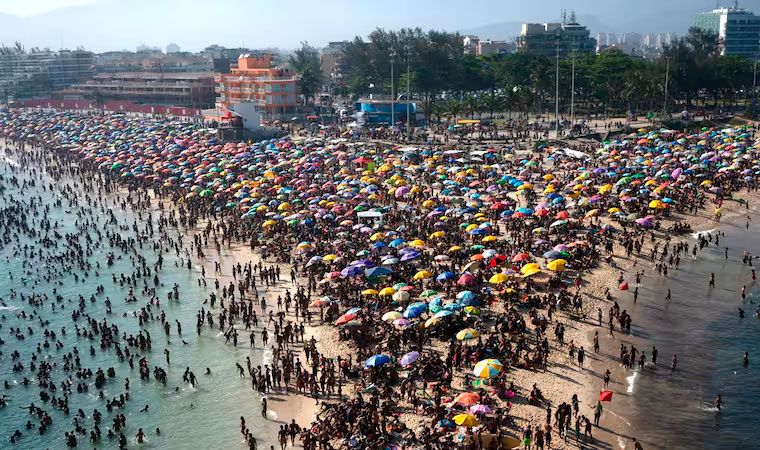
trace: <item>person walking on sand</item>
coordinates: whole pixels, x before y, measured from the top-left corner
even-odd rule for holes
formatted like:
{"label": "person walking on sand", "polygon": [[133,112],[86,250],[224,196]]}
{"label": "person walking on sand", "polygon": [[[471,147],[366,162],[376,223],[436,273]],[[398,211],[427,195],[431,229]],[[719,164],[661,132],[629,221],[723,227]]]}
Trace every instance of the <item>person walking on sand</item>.
{"label": "person walking on sand", "polygon": [[715,287],[715,274],[711,272],[709,280],[709,286],[707,287]]}
{"label": "person walking on sand", "polygon": [[639,441],[634,437],[635,438],[632,438],[634,449],[635,450],[643,450],[643,447]]}
{"label": "person walking on sand", "polygon": [[598,427],[603,410],[603,405],[602,407],[601,401],[598,401],[594,412],[594,425]]}
{"label": "person walking on sand", "polygon": [[666,297],[665,298],[666,301],[670,302],[672,298],[671,291],[671,290],[672,289],[668,288]]}

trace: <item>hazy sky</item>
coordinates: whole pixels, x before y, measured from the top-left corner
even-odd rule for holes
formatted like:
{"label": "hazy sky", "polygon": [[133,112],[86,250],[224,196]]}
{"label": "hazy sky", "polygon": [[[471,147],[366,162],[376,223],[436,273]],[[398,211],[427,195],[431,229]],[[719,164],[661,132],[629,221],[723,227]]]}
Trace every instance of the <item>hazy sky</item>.
{"label": "hazy sky", "polygon": [[[715,7],[715,0],[479,0],[475,1],[459,0],[229,0],[0,0],[0,43],[10,44],[18,39],[27,47],[73,48],[80,45],[98,51],[134,48],[141,43],[163,47],[173,41],[186,50],[198,50],[212,43],[233,46],[294,48],[302,39],[321,46],[331,40],[349,39],[356,35],[365,35],[375,27],[396,28],[416,26],[454,31],[498,23],[559,21],[562,9],[573,10],[596,31],[685,31],[697,12]],[[760,0],[743,0],[740,5],[760,13]]]}

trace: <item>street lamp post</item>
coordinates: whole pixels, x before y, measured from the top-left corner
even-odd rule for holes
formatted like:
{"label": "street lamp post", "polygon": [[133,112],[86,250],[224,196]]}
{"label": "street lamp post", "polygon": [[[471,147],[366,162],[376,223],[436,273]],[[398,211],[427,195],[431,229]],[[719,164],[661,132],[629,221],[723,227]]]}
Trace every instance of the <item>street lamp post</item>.
{"label": "street lamp post", "polygon": [[411,99],[410,94],[410,56],[411,48],[407,44],[406,49],[407,57],[406,90],[406,130],[407,140],[411,139],[410,138],[410,103]]}
{"label": "street lamp post", "polygon": [[667,115],[668,95],[669,73],[669,67],[670,59],[668,56],[666,59],[666,72],[665,77],[664,96],[663,117],[663,121]]}
{"label": "street lamp post", "polygon": [[395,101],[394,78],[394,59],[396,55],[396,51],[392,49],[390,53],[391,75],[391,123],[390,125],[392,128],[395,124]]}
{"label": "street lamp post", "polygon": [[559,121],[559,41],[557,41],[556,56],[556,71],[555,76],[556,80],[555,93],[555,139],[559,139],[560,124]]}
{"label": "street lamp post", "polygon": [[571,97],[570,114],[571,130],[574,125],[574,107],[575,85],[575,52],[573,52],[572,63],[571,89]]}

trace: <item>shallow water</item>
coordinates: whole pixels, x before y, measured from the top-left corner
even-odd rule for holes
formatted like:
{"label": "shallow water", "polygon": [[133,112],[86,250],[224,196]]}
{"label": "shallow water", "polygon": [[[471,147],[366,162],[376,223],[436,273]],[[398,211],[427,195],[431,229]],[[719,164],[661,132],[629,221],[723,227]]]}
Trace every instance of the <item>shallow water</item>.
{"label": "shallow water", "polygon": [[[113,303],[113,312],[107,320],[118,325],[120,333],[137,334],[139,330],[137,319],[130,314],[148,300],[140,296],[141,287],[135,287],[138,303],[125,303],[129,287],[113,283],[111,274],[132,273],[133,268],[127,256],[110,267],[106,267],[106,255],[112,251],[118,255],[121,250],[109,248],[105,238],[89,261],[94,265],[98,260],[101,266],[99,278],[92,273],[87,280],[76,283],[69,273],[58,290],[65,300],[66,313],[51,310],[53,284],[42,282],[33,290],[38,293],[46,292],[51,299],[37,310],[43,319],[51,321],[49,328],[57,332],[64,326],[68,334],[57,337],[65,346],[58,352],[53,344],[42,352],[59,363],[52,378],[60,382],[66,376],[62,368],[62,355],[78,346],[82,365],[91,369],[115,367],[117,377],[108,380],[103,390],[107,399],[124,392],[124,379],[129,378],[131,399],[123,410],[116,408],[110,413],[106,411],[105,400],[98,400],[93,378],[88,380],[89,393],[77,394],[74,387],[69,403],[70,417],[40,401],[34,382],[28,388],[19,383],[25,377],[34,379],[28,364],[36,345],[45,341],[38,321],[17,317],[22,310],[31,314],[33,307],[9,296],[12,289],[32,291],[31,287],[24,288],[20,282],[24,274],[21,258],[12,256],[9,249],[0,250],[0,296],[8,306],[1,307],[0,336],[6,343],[0,347],[0,380],[11,380],[12,388],[0,392],[10,397],[10,405],[0,410],[0,448],[65,448],[63,433],[74,429],[74,415],[80,407],[88,415],[82,424],[89,430],[93,429],[92,412],[96,407],[103,415],[100,426],[104,438],[97,444],[89,444],[87,436],[79,436],[79,447],[117,448],[117,442],[108,440],[106,433],[115,415],[121,412],[127,416],[126,434],[132,448],[137,446],[132,439],[140,426],[146,431],[147,441],[141,448],[186,448],[213,449],[245,447],[239,428],[239,417],[245,416],[249,427],[261,444],[272,439],[270,424],[260,421],[260,399],[251,389],[249,378],[239,378],[235,369],[235,361],[245,366],[245,357],[250,356],[254,365],[261,364],[262,349],[250,350],[241,344],[236,348],[225,344],[217,329],[213,331],[205,327],[201,337],[195,333],[195,315],[213,288],[213,278],[207,290],[197,285],[201,270],[174,267],[177,259],[173,252],[164,253],[164,270],[159,274],[162,284],[157,293],[172,328],[169,345],[159,320],[149,323],[144,329],[149,330],[153,343],[152,352],[135,356],[135,369],[131,371],[126,361],[121,364],[113,351],[101,351],[97,342],[77,337],[70,313],[77,305],[79,293],[88,300],[100,284],[105,285],[105,294],[97,297],[96,304],[87,300],[86,312],[98,320],[106,317],[104,301],[107,295]],[[143,355],[148,358],[150,367],[158,365],[166,368],[163,348],[170,348],[171,358],[166,387],[154,380],[140,382],[136,361]],[[52,415],[53,423],[44,436],[25,429],[26,420],[38,423],[25,409],[32,401]],[[66,223],[64,232],[76,232],[74,211],[53,207],[49,218]],[[35,329],[32,337],[20,342],[8,332],[11,327],[20,327],[25,330],[28,325]],[[26,368],[23,372],[13,372],[10,354],[17,349]],[[181,380],[186,366],[197,375],[199,384],[195,389]],[[43,196],[48,202],[50,193],[31,187],[24,192],[14,191],[12,195]],[[179,286],[180,302],[166,302],[166,296],[176,282]],[[15,447],[7,439],[16,428],[25,435]],[[150,267],[155,263],[157,256],[147,245],[143,253]],[[118,212],[118,220],[131,224],[138,214]],[[175,318],[182,323],[182,339],[176,335]],[[91,343],[96,347],[95,357],[88,354]],[[7,167],[8,161],[0,161],[0,173]],[[146,403],[150,406],[148,413],[139,412]],[[131,230],[122,232],[123,237],[134,236]],[[229,272],[229,260],[223,264],[225,274]],[[86,323],[81,317],[78,323],[81,329]],[[211,369],[212,376],[204,375],[207,367]],[[160,437],[154,432],[157,427],[161,429]],[[0,205],[4,204],[5,198],[0,196]]]}
{"label": "shallow water", "polygon": [[[629,372],[624,384],[627,394],[619,394],[614,401],[614,410],[627,411],[631,424],[629,437],[636,437],[644,443],[644,448],[703,448],[707,449],[758,448],[756,432],[760,419],[757,413],[760,403],[760,320],[754,317],[756,308],[760,307],[760,286],[752,283],[750,266],[742,264],[741,257],[744,250],[760,256],[760,216],[753,210],[750,229],[746,231],[744,218],[721,224],[720,230],[727,235],[721,237],[719,246],[711,245],[698,254],[697,260],[682,255],[680,269],[669,273],[669,278],[659,277],[650,266],[646,269],[649,276],[643,279],[638,302],[634,305],[631,294],[622,295],[621,309],[627,309],[633,316],[633,337],[628,336],[623,340],[646,352],[649,361],[653,344],[659,350],[658,367]],[[719,393],[724,401],[723,411],[719,413],[712,403]],[[672,353],[678,355],[678,367],[674,373],[670,369]],[[709,275],[713,271],[716,277],[716,287],[708,288]],[[750,354],[750,365],[744,368],[742,361],[745,350]],[[746,283],[748,295],[746,301],[742,301],[740,290]],[[672,289],[672,301],[668,304],[664,299],[668,288]],[[746,317],[739,319],[738,307],[745,309]],[[692,244],[696,242],[696,234],[685,238]],[[755,267],[760,277],[760,260],[755,260]],[[724,247],[729,247],[729,260],[724,257]]]}

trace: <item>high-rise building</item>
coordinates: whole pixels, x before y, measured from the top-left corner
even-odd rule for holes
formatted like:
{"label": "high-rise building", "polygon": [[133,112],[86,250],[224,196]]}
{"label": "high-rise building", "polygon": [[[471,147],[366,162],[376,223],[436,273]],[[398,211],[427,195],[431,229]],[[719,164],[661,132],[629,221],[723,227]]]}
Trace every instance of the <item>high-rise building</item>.
{"label": "high-rise building", "polygon": [[236,66],[231,68],[231,72],[227,74],[220,74],[216,75],[218,97],[216,102],[218,107],[224,110],[230,110],[233,105],[240,103],[252,103],[263,113],[271,117],[294,113],[298,104],[297,79],[288,69],[277,67],[272,67],[272,57],[268,54],[259,55],[243,54],[238,58]]}
{"label": "high-rise building", "polygon": [[698,14],[694,19],[693,26],[717,34],[721,41],[721,54],[725,56],[742,56],[753,59],[760,57],[760,16],[741,8],[735,6],[728,8],[719,8],[711,11]]}
{"label": "high-rise building", "polygon": [[341,84],[346,70],[343,55],[343,50],[347,42],[345,41],[337,41],[333,42],[329,42],[328,45],[320,50],[320,69],[324,81],[330,83],[337,84]]}
{"label": "high-rise building", "polygon": [[596,40],[590,36],[590,32],[587,27],[576,23],[574,12],[568,21],[560,23],[546,23],[542,24],[530,23],[522,24],[521,34],[517,42],[517,51],[538,54],[549,57],[554,57],[558,52],[561,57],[566,57],[572,54],[594,53],[597,45]]}
{"label": "high-rise building", "polygon": [[74,83],[92,76],[94,72],[92,52],[81,50],[63,50],[59,51],[41,50],[26,51],[22,49],[2,47],[0,51],[0,100],[49,97],[52,92],[69,86]]}

